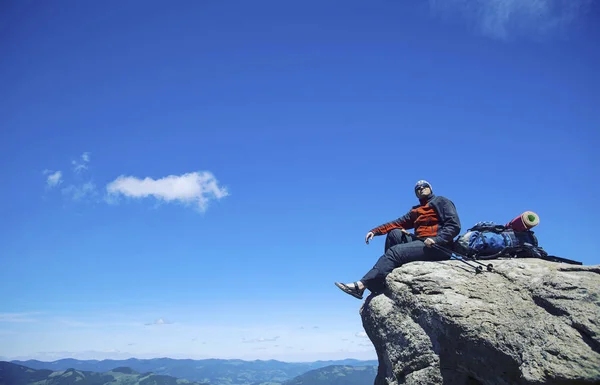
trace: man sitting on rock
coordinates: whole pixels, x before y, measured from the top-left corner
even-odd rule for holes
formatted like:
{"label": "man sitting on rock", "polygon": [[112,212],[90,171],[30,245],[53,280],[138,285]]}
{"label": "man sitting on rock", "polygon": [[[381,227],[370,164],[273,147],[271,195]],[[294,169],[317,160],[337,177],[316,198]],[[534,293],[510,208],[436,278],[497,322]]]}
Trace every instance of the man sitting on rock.
{"label": "man sitting on rock", "polygon": [[[460,233],[461,227],[459,218],[454,203],[450,200],[442,196],[437,196],[432,193],[431,184],[424,180],[419,180],[415,186],[415,193],[419,200],[419,205],[414,206],[406,215],[377,227],[368,232],[365,239],[367,244],[375,236],[387,234],[384,253],[370,271],[365,274],[361,280],[348,284],[335,282],[335,285],[345,292],[359,299],[363,298],[364,289],[368,289],[372,292],[379,292],[383,291],[386,276],[396,268],[406,263],[414,261],[437,261],[451,258],[436,248],[432,248],[432,244],[445,245],[451,245],[455,237]],[[414,236],[405,230],[414,228]]]}

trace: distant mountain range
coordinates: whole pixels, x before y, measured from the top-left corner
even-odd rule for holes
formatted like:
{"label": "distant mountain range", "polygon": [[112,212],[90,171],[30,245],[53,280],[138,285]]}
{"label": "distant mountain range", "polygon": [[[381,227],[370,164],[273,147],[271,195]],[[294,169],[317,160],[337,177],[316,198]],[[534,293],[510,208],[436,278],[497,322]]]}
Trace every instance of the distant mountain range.
{"label": "distant mountain range", "polygon": [[373,385],[377,372],[377,366],[339,366],[330,366],[310,371],[282,384],[284,385]]}
{"label": "distant mountain range", "polygon": [[[125,360],[87,360],[65,359],[49,362],[35,360],[19,361],[11,361],[11,363],[38,370],[63,371],[70,369],[89,372],[102,373],[109,372],[116,368],[128,368],[138,373],[152,373],[200,383],[208,383],[212,385],[278,385],[283,384],[287,381],[295,380],[302,375],[309,375],[311,381],[317,381],[319,372],[324,379],[329,378],[333,380],[343,375],[348,376],[347,381],[351,378],[371,375],[370,380],[366,382],[353,382],[352,384],[371,385],[376,374],[368,374],[368,369],[356,369],[360,367],[375,367],[375,373],[378,362],[374,360],[366,361],[354,360],[320,361],[304,363],[291,363],[272,360],[263,361],[259,360],[253,361],[213,359],[200,360],[163,358],[149,359],[137,359],[133,358]],[[337,382],[303,382],[304,385],[313,384],[337,384]],[[328,368],[322,372],[315,371],[323,368]],[[85,385],[78,382],[77,385]]]}
{"label": "distant mountain range", "polygon": [[148,373],[141,374],[129,368],[115,368],[110,371],[101,373],[71,369],[60,371],[55,371],[44,369],[32,369],[21,365],[0,361],[0,385],[110,385],[205,385],[200,383],[163,375]]}

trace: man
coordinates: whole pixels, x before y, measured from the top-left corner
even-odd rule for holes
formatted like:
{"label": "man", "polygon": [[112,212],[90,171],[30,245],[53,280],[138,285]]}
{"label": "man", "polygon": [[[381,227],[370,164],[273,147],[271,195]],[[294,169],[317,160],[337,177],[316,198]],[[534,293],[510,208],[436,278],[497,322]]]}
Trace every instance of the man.
{"label": "man", "polygon": [[[359,281],[348,284],[335,282],[335,285],[348,294],[361,300],[365,289],[369,289],[372,292],[379,292],[383,290],[386,276],[396,268],[406,263],[414,261],[437,261],[451,258],[431,245],[437,244],[442,246],[450,245],[461,230],[460,221],[454,203],[445,197],[434,195],[430,183],[424,180],[419,180],[415,186],[415,193],[419,201],[419,205],[414,206],[407,214],[397,219],[374,228],[367,233],[365,240],[367,244],[375,236],[387,234],[384,252],[372,269]],[[414,236],[405,230],[414,228]]]}

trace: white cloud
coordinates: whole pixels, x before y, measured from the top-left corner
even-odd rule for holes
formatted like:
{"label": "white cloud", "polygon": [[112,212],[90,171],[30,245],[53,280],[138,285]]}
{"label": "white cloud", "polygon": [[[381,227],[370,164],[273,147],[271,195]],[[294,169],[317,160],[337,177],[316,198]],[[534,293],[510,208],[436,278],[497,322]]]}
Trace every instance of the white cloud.
{"label": "white cloud", "polygon": [[95,196],[97,193],[95,184],[91,182],[87,182],[80,185],[70,185],[62,189],[62,193],[66,196],[76,201],[78,201],[91,197]]}
{"label": "white cloud", "polygon": [[62,172],[60,171],[56,171],[56,172],[49,170],[45,170],[43,174],[48,175],[47,178],[47,186],[51,188],[56,186],[62,183]]}
{"label": "white cloud", "polygon": [[79,173],[83,171],[84,170],[88,169],[87,163],[89,163],[90,159],[90,153],[88,152],[84,152],[81,156],[81,162],[74,160],[72,161],[73,169],[75,173]]}
{"label": "white cloud", "polygon": [[[68,186],[61,189],[62,194],[67,197],[77,201],[97,195],[96,187],[93,182],[89,181],[88,182],[77,184],[71,184]],[[52,188],[62,184],[64,180],[62,171],[53,171],[48,169],[43,172],[47,177],[47,187]],[[90,161],[90,152],[84,152],[80,157],[81,161],[74,160],[71,162],[73,166],[73,171],[77,174],[88,168],[88,164]]]}
{"label": "white cloud", "polygon": [[[227,189],[220,186],[212,173],[206,172],[193,172],[180,175],[171,175],[157,179],[147,177],[143,179],[132,176],[121,175],[106,185],[106,193],[104,197],[104,203],[117,203],[120,197],[138,198],[154,197],[157,206],[163,203],[176,202],[186,205],[193,205],[200,211],[205,211],[211,200],[218,200],[229,195]],[[74,201],[91,201],[98,202],[100,197],[97,187],[90,177],[84,182],[79,174],[88,169],[91,158],[90,152],[83,152],[78,159],[71,162],[77,180],[69,182],[67,186],[60,189],[64,197]],[[53,188],[61,184],[67,184],[61,171],[45,170],[43,175],[47,175],[47,188]]]}
{"label": "white cloud", "polygon": [[538,37],[555,32],[568,25],[590,8],[593,0],[429,0],[432,11],[444,14],[453,14],[457,13],[462,17],[474,22],[478,28],[485,34],[496,38],[507,39],[517,35],[523,35],[531,37]]}
{"label": "white cloud", "polygon": [[226,189],[218,186],[218,182],[210,172],[191,172],[179,176],[173,175],[162,178],[156,180],[148,177],[142,179],[131,176],[120,176],[106,186],[109,198],[120,194],[132,198],[145,198],[151,196],[157,199],[168,202],[177,201],[184,204],[196,204],[198,208],[202,211],[206,210],[209,200],[214,199],[220,199],[229,195]]}
{"label": "white cloud", "polygon": [[72,161],[73,169],[73,170],[75,173],[79,173],[88,168],[86,164],[77,162],[78,161]]}
{"label": "white cloud", "polygon": [[145,325],[149,326],[150,325],[164,325],[171,324],[173,323],[162,318],[160,318],[151,323],[146,323]]}
{"label": "white cloud", "polygon": [[368,337],[366,333],[367,332],[362,331],[360,332],[358,332],[354,335],[357,337],[363,338],[367,338]]}
{"label": "white cloud", "polygon": [[242,339],[242,342],[245,343],[254,343],[269,342],[273,342],[278,340],[280,336],[276,336],[272,338],[265,338],[261,337],[261,338],[252,339],[246,340],[248,339]]}

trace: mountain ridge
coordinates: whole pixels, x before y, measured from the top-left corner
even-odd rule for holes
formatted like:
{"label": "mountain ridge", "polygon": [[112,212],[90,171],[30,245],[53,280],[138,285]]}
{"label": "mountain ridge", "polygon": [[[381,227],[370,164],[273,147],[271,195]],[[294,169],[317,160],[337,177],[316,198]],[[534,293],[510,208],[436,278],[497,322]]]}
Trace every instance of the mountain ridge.
{"label": "mountain ridge", "polygon": [[55,371],[47,369],[35,369],[5,361],[0,361],[0,385],[70,385],[74,384],[81,385],[103,385],[107,384],[116,385],[211,385],[207,383],[194,382],[169,376],[152,373],[139,373],[125,367],[117,368],[113,371],[103,372],[81,371],[74,368],[69,368],[65,370]]}
{"label": "mountain ridge", "polygon": [[191,381],[206,382],[215,385],[224,384],[233,385],[282,384],[310,371],[332,366],[372,366],[377,365],[377,360],[360,360],[352,359],[305,362],[306,363],[292,363],[275,360],[257,360],[249,361],[238,359],[206,359],[200,360],[164,358],[142,359],[132,358],[124,360],[81,360],[69,358],[52,361],[28,360],[24,361],[14,360],[9,362],[38,370],[52,370],[57,371],[72,368],[82,371],[89,371],[101,373],[124,368],[141,373],[151,372],[160,375],[166,375]]}

